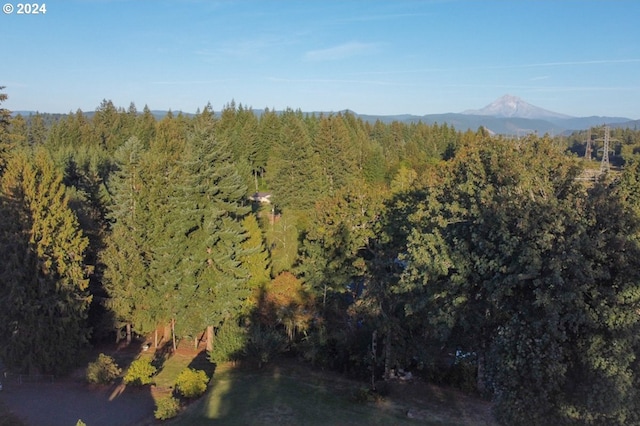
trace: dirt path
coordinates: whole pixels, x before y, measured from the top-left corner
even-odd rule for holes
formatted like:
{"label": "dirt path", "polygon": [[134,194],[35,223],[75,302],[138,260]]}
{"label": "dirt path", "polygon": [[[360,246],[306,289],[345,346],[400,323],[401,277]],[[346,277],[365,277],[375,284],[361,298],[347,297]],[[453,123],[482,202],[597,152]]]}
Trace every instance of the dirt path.
{"label": "dirt path", "polygon": [[54,383],[22,384],[5,384],[4,388],[0,393],[0,400],[17,416],[30,426],[74,426],[80,418],[88,426],[127,426],[153,424],[153,413],[155,406],[148,388],[139,389],[115,385],[111,386],[97,387],[73,381],[65,381]]}

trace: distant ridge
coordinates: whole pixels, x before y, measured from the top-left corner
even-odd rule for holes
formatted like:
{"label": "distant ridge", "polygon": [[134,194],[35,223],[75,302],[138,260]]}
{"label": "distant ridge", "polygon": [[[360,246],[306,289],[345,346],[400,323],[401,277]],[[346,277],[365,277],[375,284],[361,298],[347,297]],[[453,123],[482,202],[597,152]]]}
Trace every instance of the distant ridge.
{"label": "distant ridge", "polygon": [[[303,114],[328,115],[340,113],[350,113],[363,120],[372,123],[379,121],[386,123],[396,121],[406,123],[446,124],[459,131],[476,130],[482,126],[494,134],[511,135],[520,136],[531,133],[558,135],[563,134],[567,135],[575,131],[582,130],[606,124],[612,127],[634,129],[640,127],[640,120],[634,120],[624,117],[605,117],[601,116],[575,117],[547,110],[528,103],[516,96],[510,95],[504,95],[483,108],[476,110],[467,110],[461,113],[428,114],[420,116],[408,114],[386,115],[374,115],[360,114],[352,110],[303,112]],[[151,110],[154,117],[159,120],[166,116],[168,111]],[[29,116],[36,113],[35,111],[14,111],[12,115],[22,114],[29,121]],[[259,117],[265,112],[261,109],[251,109]],[[52,118],[57,120],[67,114],[51,114]],[[180,114],[190,116],[194,114],[174,111],[173,116]],[[96,111],[84,112],[89,117],[94,115]],[[215,115],[219,117],[220,111],[214,111]]]}

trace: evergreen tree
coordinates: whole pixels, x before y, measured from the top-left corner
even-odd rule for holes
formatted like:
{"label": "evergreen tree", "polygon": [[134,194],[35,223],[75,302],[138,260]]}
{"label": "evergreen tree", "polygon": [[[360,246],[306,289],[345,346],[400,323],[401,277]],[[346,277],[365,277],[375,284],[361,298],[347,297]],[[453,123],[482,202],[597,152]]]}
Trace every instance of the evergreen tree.
{"label": "evergreen tree", "polygon": [[135,136],[140,140],[144,147],[149,147],[152,142],[155,138],[156,130],[156,120],[152,113],[147,105],[143,109],[143,113],[139,117],[136,113],[135,117],[134,132]]}
{"label": "evergreen tree", "polygon": [[300,213],[286,208],[276,215],[273,214],[274,208],[266,221],[264,216],[261,228],[265,230],[265,237],[271,260],[272,275],[277,275],[284,271],[291,271],[298,258],[298,250],[301,224],[306,218],[306,213]]}
{"label": "evergreen tree", "polygon": [[379,184],[385,182],[386,172],[386,166],[385,159],[382,147],[377,143],[371,142],[364,148],[363,161],[363,175],[367,182],[371,184]]}
{"label": "evergreen tree", "polygon": [[100,105],[96,110],[92,120],[93,130],[92,134],[94,143],[110,153],[112,153],[132,135],[134,134],[134,127],[135,121],[131,120],[131,115],[129,115],[122,109],[116,108],[112,101],[103,100]]}
{"label": "evergreen tree", "polygon": [[267,166],[272,148],[276,145],[279,139],[281,123],[276,111],[272,111],[267,108],[260,117],[259,124],[256,155],[255,160],[255,165],[260,178],[264,178],[264,174],[267,169]]}
{"label": "evergreen tree", "polygon": [[246,237],[241,221],[249,211],[243,204],[246,187],[231,160],[231,152],[228,145],[215,139],[213,131],[213,116],[206,107],[204,112],[195,119],[194,128],[181,169],[184,174],[177,187],[169,215],[169,225],[171,240],[162,248],[166,285],[175,289],[174,300],[175,316],[179,334],[192,336],[209,326],[217,326],[227,319],[235,318],[249,294],[247,283],[247,272],[240,260],[244,252],[242,243]]}
{"label": "evergreen tree", "polygon": [[[153,145],[146,159],[144,182],[146,210],[149,214],[146,227],[148,233],[149,257],[148,271],[150,284],[145,294],[144,314],[149,318],[148,323],[175,325],[177,315],[182,312],[182,307],[179,284],[180,280],[177,270],[181,257],[183,236],[179,227],[174,224],[177,214],[175,210],[181,198],[181,186],[184,176],[179,153],[173,150],[174,146],[161,145]],[[171,328],[175,347],[175,327]],[[168,147],[168,151],[161,150]]]}
{"label": "evergreen tree", "polygon": [[153,310],[147,296],[150,283],[149,270],[150,255],[149,236],[153,223],[150,219],[148,198],[144,192],[147,184],[144,180],[145,172],[145,152],[140,141],[135,137],[131,137],[115,154],[119,169],[110,179],[110,188],[113,195],[109,218],[111,222],[111,231],[106,240],[106,247],[102,254],[102,262],[105,266],[104,276],[105,286],[109,296],[108,307],[113,311],[120,326],[127,325],[127,339],[131,340],[131,325],[139,333],[144,334],[154,329],[158,325],[150,314]]}
{"label": "evergreen tree", "polygon": [[0,349],[3,360],[9,365],[20,370],[47,372],[59,372],[73,366],[89,335],[86,319],[90,298],[87,292],[87,268],[82,259],[88,242],[80,230],[75,216],[70,209],[61,176],[55,169],[51,160],[41,148],[34,153],[21,152],[12,158],[2,179],[2,202],[3,220],[0,240],[5,258],[1,266],[0,305]]}
{"label": "evergreen tree", "polygon": [[327,188],[329,194],[333,195],[336,191],[352,182],[357,175],[357,152],[355,148],[351,143],[348,130],[341,116],[336,116],[332,115],[327,117],[322,117],[320,121],[318,131],[314,139],[314,145],[319,159],[321,172],[325,182],[322,186]]}
{"label": "evergreen tree", "polygon": [[6,101],[8,97],[6,93],[1,93],[1,91],[5,89],[5,86],[0,86],[0,176],[4,170],[7,161],[8,153],[10,152],[13,145],[9,136],[9,128],[11,121],[11,113],[8,109],[1,107],[1,104]]}
{"label": "evergreen tree", "polygon": [[28,137],[28,127],[26,121],[22,115],[19,114],[11,119],[11,123],[9,133],[10,146],[20,146],[24,147],[26,145]]}
{"label": "evergreen tree", "polygon": [[[255,215],[250,213],[244,218],[242,223],[247,235],[247,239],[242,243],[242,247],[245,252],[240,258],[241,264],[246,268],[248,275],[247,286],[255,297],[259,289],[271,280],[271,269],[269,252],[265,248],[263,235]],[[253,300],[249,300],[247,304],[247,308],[255,307],[256,299],[254,296]]]}
{"label": "evergreen tree", "polygon": [[182,154],[185,148],[187,133],[188,122],[185,117],[181,114],[175,117],[171,111],[158,122],[154,140],[151,147],[154,152],[162,153],[162,155],[166,155],[175,160]]}
{"label": "evergreen tree", "polygon": [[47,134],[48,132],[41,114],[37,113],[29,117],[28,124],[28,130],[27,141],[29,145],[33,146],[40,145],[44,144],[47,138]]}
{"label": "evergreen tree", "polygon": [[261,147],[259,143],[259,122],[253,111],[249,108],[243,107],[241,103],[238,109],[235,133],[235,137],[231,144],[240,146],[238,161],[246,162],[248,167],[250,174],[245,177],[249,191],[250,192],[259,190],[258,175],[264,167],[259,159]]}
{"label": "evergreen tree", "polygon": [[243,107],[241,103],[237,108],[234,100],[222,110],[220,119],[216,124],[216,137],[224,141],[228,144],[232,151],[232,158],[239,172],[246,182],[248,190],[251,188],[251,192],[258,191],[258,186],[257,177],[262,167],[257,164],[258,146],[258,129],[259,125],[258,120],[251,109]]}
{"label": "evergreen tree", "polygon": [[324,189],[322,180],[318,179],[322,174],[319,164],[318,155],[314,152],[312,144],[302,119],[290,111],[282,118],[283,122],[279,143],[273,147],[268,167],[269,172],[267,178],[269,186],[273,193],[273,197],[277,206],[281,208],[286,207],[296,210],[310,209],[317,199],[321,198]]}

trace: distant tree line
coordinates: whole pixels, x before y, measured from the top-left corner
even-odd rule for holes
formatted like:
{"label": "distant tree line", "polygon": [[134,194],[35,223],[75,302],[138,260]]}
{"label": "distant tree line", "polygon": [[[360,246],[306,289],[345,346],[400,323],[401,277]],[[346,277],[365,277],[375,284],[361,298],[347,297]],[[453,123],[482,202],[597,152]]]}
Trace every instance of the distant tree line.
{"label": "distant tree line", "polygon": [[[445,124],[366,122],[350,113],[312,115],[292,110],[257,113],[232,101],[216,115],[209,104],[192,116],[170,113],[158,120],[146,106],[140,113],[133,104],[125,111],[104,100],[91,117],[80,110],[47,123],[38,117],[14,117],[0,108],[0,357],[6,365],[18,370],[60,373],[69,370],[85,348],[107,340],[151,336],[155,345],[206,341],[211,359],[217,362],[248,357],[262,364],[282,352],[360,378],[390,379],[401,368],[432,381],[458,386],[493,398],[496,417],[502,424],[635,424],[640,422],[639,378],[640,238],[640,131],[613,130],[622,171],[603,175],[594,183],[578,179],[586,162],[578,156],[583,134],[560,137],[530,135],[520,140],[491,135],[485,130],[460,132]],[[271,193],[270,205],[250,200],[254,192]]]}

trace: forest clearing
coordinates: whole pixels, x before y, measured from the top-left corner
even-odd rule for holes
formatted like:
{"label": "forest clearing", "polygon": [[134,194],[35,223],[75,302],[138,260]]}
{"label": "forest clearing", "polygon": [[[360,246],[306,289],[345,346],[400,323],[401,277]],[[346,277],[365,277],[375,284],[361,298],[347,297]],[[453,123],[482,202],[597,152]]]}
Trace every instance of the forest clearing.
{"label": "forest clearing", "polygon": [[[281,360],[260,370],[256,366],[225,364],[215,369],[207,393],[187,406],[177,419],[166,423],[170,425],[296,425],[300,424],[323,425],[415,424],[459,426],[476,425],[495,426],[490,410],[490,403],[459,391],[427,384],[420,380],[407,382],[397,381],[391,385],[387,396],[374,398],[368,394],[367,384],[331,372],[314,369],[295,360]],[[157,424],[153,414],[155,400],[171,395],[171,387],[179,371],[191,364],[210,369],[201,358],[203,354],[186,349],[182,349],[165,361],[164,366],[155,378],[153,386],[127,389],[120,382],[107,386],[92,386],[85,383],[80,370],[69,378],[54,382],[10,384],[0,396],[0,426],[58,426],[74,425],[79,418],[88,426],[141,426]],[[121,355],[111,353],[121,360],[131,359],[132,353]],[[149,353],[139,353],[140,356],[153,356]]]}

